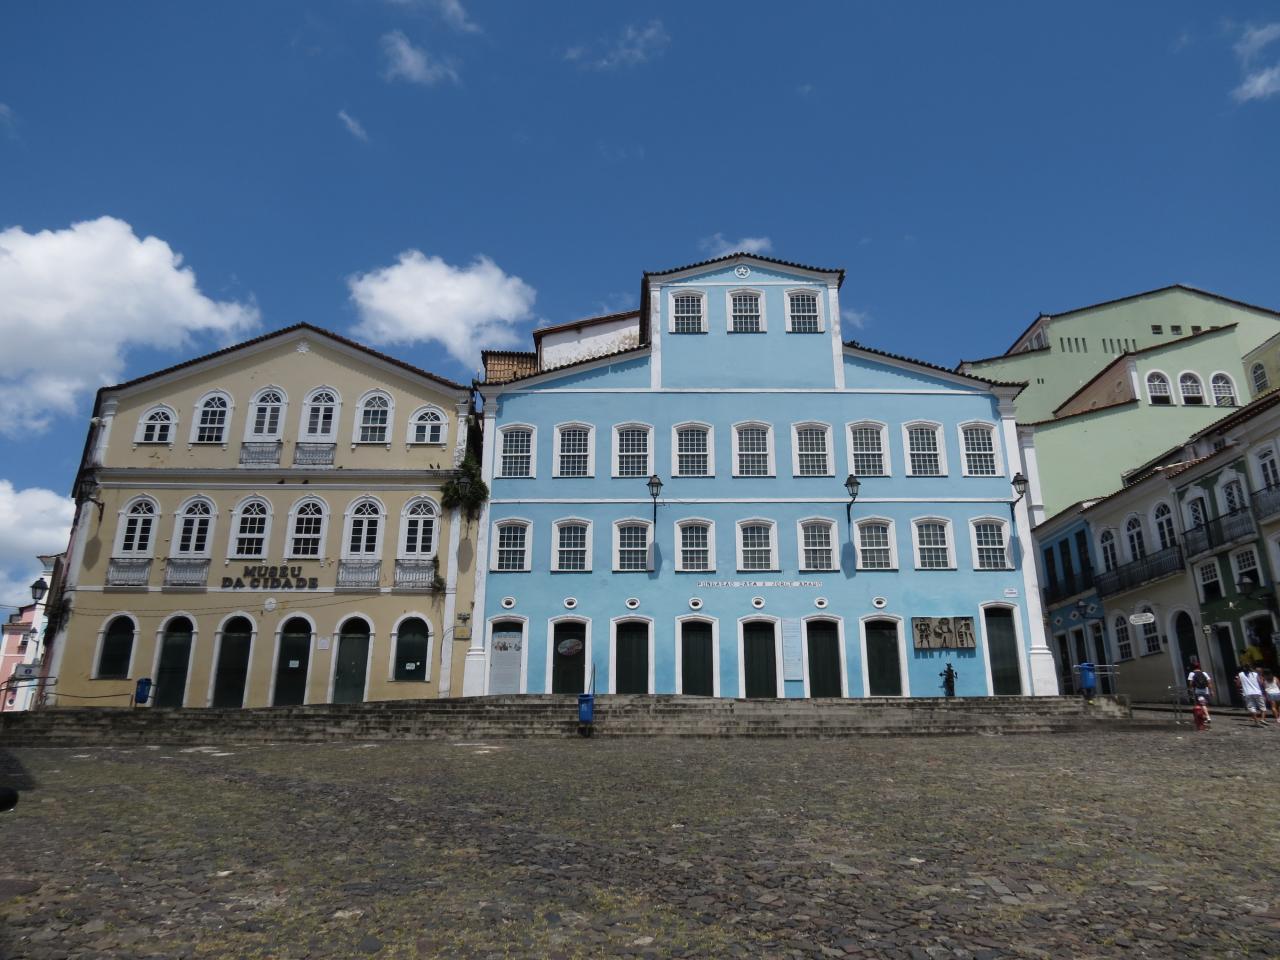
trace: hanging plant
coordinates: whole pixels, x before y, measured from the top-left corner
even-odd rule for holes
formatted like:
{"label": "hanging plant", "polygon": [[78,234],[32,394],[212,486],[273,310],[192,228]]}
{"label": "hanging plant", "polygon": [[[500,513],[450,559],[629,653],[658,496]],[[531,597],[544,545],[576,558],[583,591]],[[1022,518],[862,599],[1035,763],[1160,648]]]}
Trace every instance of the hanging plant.
{"label": "hanging plant", "polygon": [[482,478],[479,463],[469,455],[460,466],[456,477],[446,482],[442,488],[442,505],[449,510],[457,506],[462,509],[468,519],[474,519],[489,497],[489,490]]}

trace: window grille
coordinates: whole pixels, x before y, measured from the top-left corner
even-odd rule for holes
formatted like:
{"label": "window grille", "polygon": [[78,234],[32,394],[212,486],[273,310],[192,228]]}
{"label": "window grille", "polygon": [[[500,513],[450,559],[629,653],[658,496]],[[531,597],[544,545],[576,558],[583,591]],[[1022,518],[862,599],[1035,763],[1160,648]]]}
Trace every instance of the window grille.
{"label": "window grille", "polygon": [[563,477],[588,477],[589,465],[589,432],[586,428],[573,427],[560,429],[560,452],[559,475]]}
{"label": "window grille", "polygon": [[506,524],[499,527],[497,558],[497,570],[520,571],[526,568],[525,560],[526,556],[527,528],[522,524]]}
{"label": "window grille", "polygon": [[336,405],[336,396],[328,391],[323,391],[313,395],[308,405],[307,436],[330,436],[333,432],[334,420]]}
{"label": "window grille", "polygon": [[629,524],[618,526],[618,569],[624,571],[643,571],[648,569],[648,526],[640,524]]}
{"label": "window grille", "polygon": [[1182,400],[1185,405],[1204,405],[1203,384],[1195,374],[1187,373],[1180,376],[1179,382]]}
{"label": "window grille", "polygon": [[197,432],[196,443],[222,443],[224,439],[228,406],[225,397],[211,397],[205,401],[202,407]]}
{"label": "window grille", "polygon": [[532,468],[532,431],[521,429],[507,430],[503,435],[502,464],[502,477],[530,477]]}
{"label": "window grille", "polygon": [[252,501],[241,506],[235,549],[236,555],[242,557],[259,557],[265,554],[265,536],[268,513],[267,505],[260,501]]}
{"label": "window grille", "polygon": [[937,522],[923,522],[916,525],[920,559],[920,568],[925,569],[947,569],[951,566],[946,524]]}
{"label": "window grille", "polygon": [[826,429],[817,427],[803,427],[796,431],[797,452],[799,472],[800,476],[825,476],[829,474]]}
{"label": "window grille", "polygon": [[142,500],[135,503],[129,509],[121,546],[122,552],[128,554],[144,553],[149,550],[155,514],[154,505],[149,501]]}
{"label": "window grille", "polygon": [[681,527],[681,568],[690,571],[704,571],[710,569],[710,546],[709,527],[704,524],[688,524]]}
{"label": "window grille", "polygon": [[748,293],[732,294],[732,322],[731,331],[737,333],[757,333],[762,331],[759,295]]}
{"label": "window grille", "polygon": [[432,411],[425,411],[418,416],[414,425],[414,442],[422,444],[439,444],[443,442],[443,421],[439,413]]}
{"label": "window grille", "polygon": [[405,556],[430,554],[434,544],[435,522],[435,511],[432,505],[426,502],[418,502],[410,508],[406,517]]}
{"label": "window grille", "polygon": [[1161,550],[1168,549],[1176,544],[1175,528],[1172,518],[1172,510],[1165,504],[1159,504],[1154,511],[1155,526]]}
{"label": "window grille", "polygon": [[677,431],[677,471],[679,476],[708,476],[709,470],[708,431],[702,428],[691,428],[682,428]]}
{"label": "window grille", "polygon": [[618,430],[618,475],[622,477],[646,477],[650,474],[649,457],[649,432],[647,428],[631,427]]}
{"label": "window grille", "polygon": [[791,319],[791,331],[798,333],[816,333],[820,332],[817,296],[811,293],[792,293],[790,297]]}
{"label": "window grille", "polygon": [[211,510],[209,504],[203,501],[198,501],[188,506],[184,512],[177,552],[182,555],[203,554],[208,551],[208,536],[211,520]]}
{"label": "window grille", "polygon": [[888,474],[885,469],[882,442],[882,433],[880,428],[872,426],[856,426],[851,428],[851,446],[853,454],[853,472],[859,476],[882,476]]}
{"label": "window grille", "polygon": [[381,396],[375,396],[367,399],[363,407],[360,432],[360,443],[386,443],[388,434],[390,404],[388,398]]}
{"label": "window grille", "polygon": [[1126,535],[1128,542],[1131,560],[1138,560],[1144,558],[1146,554],[1144,531],[1140,520],[1134,516],[1126,524]]}
{"label": "window grille", "polygon": [[1269,379],[1266,369],[1262,363],[1255,363],[1251,370],[1251,374],[1255,390],[1255,392],[1260,393],[1267,390],[1269,386]]}
{"label": "window grille", "polygon": [[143,427],[142,442],[147,443],[166,443],[170,441],[172,422],[171,416],[167,411],[160,410],[150,413],[147,417]]}
{"label": "window grille", "polygon": [[674,333],[700,333],[704,330],[702,314],[702,297],[694,295],[678,295],[674,297],[673,327]]}
{"label": "window grille", "polygon": [[352,514],[348,548],[348,552],[353,555],[376,555],[378,551],[378,541],[380,529],[380,509],[376,504],[366,501],[356,506]]}
{"label": "window grille", "polygon": [[963,428],[963,435],[968,474],[979,476],[995,476],[997,472],[993,432],[989,427],[973,426]]}
{"label": "window grille", "polygon": [[869,522],[859,525],[859,542],[860,566],[865,569],[893,569],[889,525],[885,523]]}
{"label": "window grille", "polygon": [[741,527],[742,570],[773,570],[772,554],[770,538],[771,530],[767,524],[746,524]]}
{"label": "window grille", "polygon": [[321,535],[324,513],[323,507],[318,502],[305,502],[296,509],[290,554],[295,557],[314,557],[320,555]]}
{"label": "window grille", "polygon": [[830,523],[807,523],[802,527],[804,568],[811,570],[834,570],[831,528]]}
{"label": "window grille", "polygon": [[1170,405],[1172,401],[1170,384],[1167,378],[1162,374],[1152,372],[1147,379],[1148,393],[1150,402],[1154,405]]}
{"label": "window grille", "polygon": [[1133,659],[1133,649],[1128,624],[1123,616],[1118,616],[1114,622],[1114,631],[1116,642],[1117,657],[1120,661]]}
{"label": "window grille", "polygon": [[283,399],[279,393],[271,391],[264,394],[259,398],[255,407],[254,418],[253,435],[260,436],[277,436],[279,433]]}
{"label": "window grille", "polygon": [[1004,541],[1004,525],[996,522],[981,522],[974,525],[974,532],[979,569],[990,570],[1005,569],[1009,567],[1007,551]]}
{"label": "window grille", "polygon": [[1211,386],[1215,405],[1229,407],[1237,405],[1233,385],[1229,377],[1224,374],[1217,374],[1212,377]]}
{"label": "window grille", "polygon": [[751,426],[738,428],[738,473],[742,476],[767,476],[769,472],[768,441],[768,429],[764,427]]}
{"label": "window grille", "polygon": [[557,568],[562,571],[587,571],[587,526],[583,524],[561,524],[558,529],[558,545]]}
{"label": "window grille", "polygon": [[930,426],[910,427],[908,432],[910,461],[913,475],[924,476],[941,476],[941,460],[939,455],[937,429]]}

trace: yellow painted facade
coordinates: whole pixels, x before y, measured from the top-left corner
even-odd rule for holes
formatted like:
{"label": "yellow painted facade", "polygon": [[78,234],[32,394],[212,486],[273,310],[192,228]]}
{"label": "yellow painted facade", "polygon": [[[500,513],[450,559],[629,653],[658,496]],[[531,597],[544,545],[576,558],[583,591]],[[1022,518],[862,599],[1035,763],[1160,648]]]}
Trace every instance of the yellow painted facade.
{"label": "yellow painted facade", "polygon": [[472,614],[474,524],[441,505],[441,486],[455,476],[465,450],[470,390],[304,324],[99,393],[76,494],[79,505],[68,558],[67,614],[52,651],[52,702],[58,706],[129,706],[138,678],[152,678],[156,702],[164,706],[251,706],[439,697],[459,694]]}

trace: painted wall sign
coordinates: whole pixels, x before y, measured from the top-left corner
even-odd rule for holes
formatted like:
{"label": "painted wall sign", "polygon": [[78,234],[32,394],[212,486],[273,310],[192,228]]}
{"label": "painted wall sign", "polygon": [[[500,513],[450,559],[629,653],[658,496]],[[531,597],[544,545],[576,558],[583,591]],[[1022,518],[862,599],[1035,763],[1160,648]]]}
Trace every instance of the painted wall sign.
{"label": "painted wall sign", "polygon": [[770,587],[789,588],[820,588],[824,585],[822,580],[703,580],[698,583],[699,587],[720,588],[766,588]]}
{"label": "painted wall sign", "polygon": [[1004,589],[1003,594],[1005,598],[1018,598],[1019,592],[1017,588],[1008,587]]}
{"label": "painted wall sign", "polygon": [[912,628],[915,649],[976,649],[976,639],[974,629],[974,617],[913,617]]}
{"label": "painted wall sign", "polygon": [[1136,626],[1140,626],[1150,624],[1155,621],[1155,616],[1151,613],[1142,612],[1130,615],[1128,619],[1130,624]]}
{"label": "painted wall sign", "polygon": [[302,565],[245,565],[241,577],[221,577],[221,589],[314,590],[319,589],[318,577],[304,577]]}
{"label": "painted wall sign", "polygon": [[800,620],[796,618],[784,618],[782,622],[782,638],[783,676],[784,680],[803,680],[802,626]]}

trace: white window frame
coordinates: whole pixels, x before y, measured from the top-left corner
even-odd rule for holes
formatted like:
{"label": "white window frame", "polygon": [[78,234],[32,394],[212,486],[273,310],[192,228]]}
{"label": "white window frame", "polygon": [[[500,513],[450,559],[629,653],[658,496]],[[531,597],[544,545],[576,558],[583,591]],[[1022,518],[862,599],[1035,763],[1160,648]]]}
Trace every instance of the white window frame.
{"label": "white window frame", "polygon": [[641,429],[647,432],[647,461],[643,480],[654,474],[655,454],[655,431],[651,424],[635,421],[622,422],[612,426],[612,468],[611,477],[634,480],[642,478],[632,475],[623,476],[620,472],[620,431],[631,429]]}
{"label": "white window frame", "polygon": [[[1255,490],[1264,490],[1272,486],[1280,486],[1280,459],[1277,455],[1275,445],[1268,442],[1255,451],[1252,458],[1254,463],[1256,478]],[[1277,478],[1276,484],[1269,483],[1265,464],[1271,463],[1273,472]]]}
{"label": "white window frame", "polygon": [[[854,545],[856,560],[856,569],[860,571],[865,570],[871,572],[891,572],[899,570],[899,556],[897,543],[895,522],[891,519],[883,516],[871,516],[861,518],[854,523],[855,537]],[[888,547],[890,563],[890,567],[870,567],[865,565],[863,560],[862,527],[874,524],[887,526]]]}
{"label": "white window frame", "polygon": [[1249,572],[1253,573],[1255,581],[1254,590],[1259,589],[1266,585],[1261,559],[1257,550],[1254,546],[1246,546],[1232,552],[1230,556],[1230,565],[1232,570],[1233,580],[1232,586],[1234,591],[1238,593],[1238,585],[1244,572],[1240,569],[1239,560],[1243,554],[1252,553],[1254,558],[1254,565]]}
{"label": "white window frame", "polygon": [[[553,522],[552,528],[550,570],[554,572],[575,573],[589,573],[593,572],[594,524],[588,519],[580,517],[568,517],[559,519]],[[560,566],[560,529],[565,526],[582,526],[586,527],[584,567],[580,570],[565,569]]]}
{"label": "white window frame", "polygon": [[[1176,405],[1173,389],[1174,381],[1162,370],[1149,370],[1144,380],[1148,403],[1150,405],[1171,406]],[[1151,391],[1151,384],[1152,378],[1157,376],[1162,377],[1169,392],[1163,395],[1167,402],[1157,402],[1154,398],[1155,394]]]}
{"label": "white window frame", "polygon": [[[698,421],[686,421],[674,425],[671,429],[671,463],[670,472],[672,477],[710,478],[715,476],[715,432],[712,424]],[[706,434],[707,442],[707,474],[684,474],[679,471],[679,430],[690,428],[703,430]]]}
{"label": "white window frame", "polygon": [[1168,502],[1161,500],[1154,504],[1148,519],[1153,537],[1152,547],[1157,551],[1168,549],[1162,545],[1160,525],[1161,518],[1157,516],[1157,512],[1162,505],[1168,510],[1167,518],[1173,529],[1171,546],[1176,546],[1178,542],[1178,531],[1173,508]]}
{"label": "white window frame", "polygon": [[[327,502],[319,496],[309,495],[299,499],[291,506],[288,516],[288,525],[285,541],[285,559],[323,560],[327,558],[327,537],[330,512]],[[316,503],[321,507],[318,552],[314,554],[299,554],[294,551],[295,527],[298,510],[307,503]]]}
{"label": "white window frame", "polygon": [[[529,572],[531,568],[531,560],[533,548],[534,530],[534,524],[530,519],[515,517],[507,517],[494,521],[490,549],[490,571],[502,573]],[[498,563],[500,534],[503,527],[519,525],[525,529],[525,535],[522,566],[517,570],[499,568]]]}
{"label": "white window frame", "polygon": [[687,334],[677,334],[675,327],[675,297],[680,296],[690,296],[699,298],[701,302],[701,329],[696,333],[705,334],[709,331],[708,298],[703,290],[675,286],[668,289],[668,324],[667,328],[669,333],[680,335],[697,335],[691,332]]}
{"label": "white window frame", "polygon": [[[776,572],[781,569],[778,545],[777,522],[771,519],[762,517],[739,519],[735,525],[735,545],[736,567],[737,571],[743,573],[757,573]],[[768,568],[747,570],[744,566],[743,528],[748,525],[766,525],[769,532],[770,565]]]}
{"label": "white window frame", "polygon": [[[1148,540],[1148,532],[1142,516],[1137,513],[1132,513],[1125,517],[1121,529],[1123,540],[1124,554],[1127,558],[1127,562],[1134,562],[1152,555],[1151,544]],[[1137,521],[1143,549],[1143,553],[1140,557],[1134,554],[1130,528],[1129,527],[1132,521]]]}
{"label": "white window frame", "polygon": [[[901,428],[905,472],[907,476],[933,477],[934,476],[945,477],[949,475],[949,468],[945,440],[945,432],[941,424],[935,421],[921,420],[915,420],[903,424]],[[910,446],[910,429],[922,427],[932,428],[935,433],[939,463],[939,474],[916,474],[913,469]]]}
{"label": "white window frame", "polygon": [[[287,419],[289,402],[287,392],[281,387],[273,384],[262,387],[254,393],[249,406],[244,429],[243,438],[244,442],[268,442],[281,441],[284,435]],[[280,397],[280,414],[277,420],[277,430],[273,433],[265,433],[259,434],[254,432],[257,410],[262,397],[271,392],[277,393]]]}
{"label": "white window frame", "polygon": [[[840,554],[842,545],[838,532],[836,522],[829,517],[811,516],[796,520],[797,554],[797,562],[799,571],[830,572],[838,572],[841,568],[841,558]],[[807,565],[805,561],[805,550],[804,527],[814,524],[821,524],[828,529],[830,540],[831,565],[827,567],[812,567]]]}
{"label": "white window frame", "polygon": [[[1135,655],[1133,628],[1124,614],[1119,613],[1112,618],[1110,623],[1112,644],[1117,662],[1125,662],[1135,659]],[[1125,644],[1128,648],[1128,656],[1123,655],[1122,645],[1116,627],[1123,627],[1126,639]]]}
{"label": "white window frame", "polygon": [[[749,286],[727,288],[725,292],[726,324],[725,328],[727,333],[743,335],[756,335],[768,333],[766,293],[764,289]],[[733,325],[733,296],[745,294],[755,295],[758,299],[760,328],[758,332],[735,331]]]}
{"label": "white window frame", "polygon": [[[969,526],[972,564],[975,571],[988,572],[1008,571],[1013,569],[1011,552],[1009,520],[994,516],[982,516],[969,519]],[[1001,531],[1005,561],[1004,565],[1000,567],[985,567],[980,565],[979,556],[979,547],[976,526],[981,523],[998,525]]]}
{"label": "white window frame", "polygon": [[[812,295],[817,299],[817,310],[818,330],[812,332],[821,334],[827,332],[827,327],[825,313],[825,289],[813,287],[792,287],[783,290],[783,296],[785,327],[786,332],[790,333],[794,332],[792,322],[792,296],[797,294]],[[807,334],[811,331],[803,331]]]}
{"label": "white window frame", "polygon": [[[1211,519],[1209,515],[1209,498],[1202,492],[1198,492],[1186,498],[1182,505],[1184,509],[1185,528],[1189,530],[1203,525]],[[1200,506],[1201,519],[1198,523],[1196,520],[1194,506],[1198,502]]]}
{"label": "white window frame", "polygon": [[[595,456],[596,438],[594,425],[586,422],[578,421],[571,421],[554,425],[554,434],[552,472],[552,478],[580,479],[593,478],[595,474]],[[578,429],[585,430],[587,434],[586,469],[585,475],[565,475],[561,473],[561,456],[562,432],[568,429]]]}
{"label": "white window frame", "polygon": [[[1110,572],[1118,568],[1123,564],[1119,532],[1111,527],[1099,531],[1097,544],[1099,560],[1102,568],[1100,572]],[[1104,538],[1109,532],[1111,537],[1112,552],[1114,556],[1114,562],[1113,566],[1108,567],[1107,563],[1106,542]]]}
{"label": "white window frame", "polygon": [[[1211,407],[1212,405],[1209,401],[1209,397],[1206,395],[1204,379],[1196,372],[1188,370],[1184,370],[1179,373],[1177,380],[1178,389],[1177,394],[1178,401],[1180,405],[1200,406]],[[1198,405],[1194,403],[1188,404],[1186,400],[1186,394],[1184,393],[1182,381],[1184,377],[1193,377],[1200,388],[1200,395],[1201,401]]]}
{"label": "white window frame", "polygon": [[[496,440],[495,462],[495,477],[499,479],[535,479],[537,475],[537,453],[538,449],[537,432],[537,427],[529,423],[512,423],[505,424],[498,429]],[[509,433],[516,431],[527,431],[530,436],[530,471],[527,475],[505,473],[503,453],[505,436]]]}
{"label": "white window frame", "polygon": [[[388,512],[385,505],[379,498],[366,494],[352,500],[344,512],[343,530],[339,557],[344,560],[381,560],[384,553],[389,519]],[[370,552],[351,552],[350,541],[355,511],[360,505],[367,502],[376,505],[379,509],[379,523],[375,549]]]}
{"label": "white window frame", "polygon": [[[449,419],[444,410],[435,404],[424,404],[413,411],[407,422],[406,437],[406,444],[410,446],[446,446],[449,438]],[[440,440],[435,442],[428,440],[420,441],[415,439],[419,417],[429,413],[435,413],[440,417]]]}
{"label": "white window frame", "polygon": [[[1240,396],[1233,377],[1225,371],[1219,370],[1210,374],[1209,381],[1209,396],[1212,400],[1211,406],[1217,407],[1232,408],[1240,405]],[[1218,378],[1225,378],[1230,388],[1231,404],[1219,404],[1214,382]]]}
{"label": "white window frame", "polygon": [[[892,464],[887,424],[881,421],[869,420],[850,421],[845,424],[845,439],[847,458],[847,472],[859,477],[892,476]],[[878,431],[880,438],[882,464],[884,472],[879,474],[863,474],[855,469],[855,454],[852,433],[857,428],[872,428]]]}
{"label": "white window frame", "polygon": [[[1149,624],[1144,624],[1138,627],[1138,636],[1141,642],[1141,648],[1137,652],[1139,657],[1159,655],[1163,652],[1163,645],[1159,627],[1159,619],[1152,604],[1144,603],[1137,608],[1138,613],[1149,613],[1156,618]],[[1148,632],[1148,628],[1154,628],[1155,649],[1151,648],[1149,641],[1153,637]]]}
{"label": "white window frame", "polygon": [[[189,444],[201,446],[222,446],[225,450],[229,440],[234,411],[234,399],[226,390],[216,389],[207,392],[198,399],[194,407],[194,412],[189,437]],[[214,397],[220,397],[226,401],[226,416],[224,421],[222,439],[218,441],[198,441],[198,437],[204,404]]]}
{"label": "white window frame", "polygon": [[[716,571],[716,556],[715,523],[711,519],[700,517],[691,517],[678,520],[674,522],[675,564],[676,572],[709,573]],[[691,526],[702,526],[707,528],[708,552],[708,566],[704,569],[695,569],[687,568],[684,564],[683,551],[683,528]]]}
{"label": "white window frame", "polygon": [[[264,559],[271,555],[271,538],[274,516],[273,506],[269,498],[261,494],[255,493],[244,496],[237,504],[231,513],[229,524],[230,528],[226,556],[229,561]],[[236,548],[243,511],[250,503],[265,503],[266,511],[262,540],[263,544],[262,552],[258,554],[240,554]]]}
{"label": "white window frame", "polygon": [[[737,477],[757,478],[763,477],[776,477],[775,432],[771,423],[755,420],[735,422],[731,429],[732,476]],[[739,470],[739,429],[747,427],[761,427],[765,429],[766,435],[767,472],[763,475],[753,474],[742,474]]]}
{"label": "white window frame", "polygon": [[[962,476],[969,477],[989,478],[994,477],[999,478],[1005,475],[1003,450],[1000,441],[999,432],[995,424],[987,421],[972,420],[957,424],[957,435],[961,459],[962,471]],[[981,428],[989,432],[992,444],[992,455],[994,459],[995,472],[990,474],[973,473],[970,469],[969,457],[964,430],[973,428]]]}
{"label": "white window frame", "polygon": [[[179,422],[177,410],[168,404],[162,403],[147,408],[139,418],[135,430],[134,445],[161,446],[171,446],[175,443]],[[167,440],[144,440],[145,429],[151,416],[160,412],[166,413],[169,417],[169,434]]]}
{"label": "white window frame", "polygon": [[[1196,565],[1195,572],[1196,585],[1201,604],[1224,599],[1226,595],[1221,582],[1221,573],[1218,563],[1217,557],[1213,557],[1208,560]],[[1204,587],[1210,582],[1218,584],[1219,596],[1213,601],[1208,600]],[[1213,575],[1207,580],[1204,575],[1205,570],[1211,570]]]}
{"label": "white window frame", "polygon": [[[190,497],[181,504],[175,514],[172,540],[170,544],[169,556],[187,559],[209,559],[212,555],[212,546],[218,514],[217,504],[208,496],[202,494]],[[201,550],[181,551],[182,532],[187,510],[198,503],[204,503],[209,507],[208,528],[205,538],[205,548]]]}
{"label": "white window frame", "polygon": [[[297,438],[300,443],[315,443],[336,442],[341,414],[342,402],[341,393],[335,388],[325,385],[320,385],[309,391],[303,403]],[[330,429],[327,433],[318,433],[312,434],[307,432],[312,408],[319,405],[314,398],[321,393],[330,393],[334,398],[333,406],[334,410],[333,417]]]}
{"label": "white window frame", "polygon": [[[806,421],[791,424],[791,449],[792,469],[794,477],[834,477],[834,457],[832,428],[830,424],[816,421]],[[825,450],[825,463],[824,472],[820,474],[800,474],[800,455],[798,434],[801,429],[818,429],[823,431]]]}
{"label": "white window frame", "polygon": [[[915,565],[915,569],[931,571],[952,570],[957,570],[955,538],[952,520],[943,517],[933,516],[913,517],[911,523],[911,531]],[[947,543],[947,553],[948,565],[944,567],[923,567],[921,561],[921,546],[919,540],[919,525],[923,523],[936,523],[944,526]]]}
{"label": "white window frame", "polygon": [[[124,558],[152,558],[155,554],[155,545],[158,538],[162,512],[159,504],[152,496],[140,495],[130,499],[119,511],[116,534],[112,556]],[[152,508],[151,521],[146,549],[126,551],[123,546],[130,511],[140,502],[149,503]]]}
{"label": "white window frame", "polygon": [[[380,388],[375,388],[365,392],[358,401],[353,422],[352,438],[351,442],[353,447],[360,446],[384,446],[389,450],[393,442],[395,417],[395,397],[390,391]],[[381,397],[387,399],[387,420],[385,441],[372,440],[366,441],[360,439],[364,412],[367,403],[376,397]]]}
{"label": "white window frame", "polygon": [[[1246,478],[1233,469],[1229,469],[1222,472],[1215,487],[1215,491],[1220,518],[1231,513],[1248,508],[1251,502],[1247,485]],[[1232,483],[1237,483],[1240,492],[1239,505],[1234,512],[1229,505],[1227,491]]]}
{"label": "white window frame", "polygon": [[[1257,362],[1251,366],[1250,373],[1250,377],[1253,387],[1255,395],[1261,394],[1270,388],[1269,379],[1269,375],[1264,364]],[[1259,383],[1259,373],[1261,373],[1261,383]]]}
{"label": "white window frame", "polygon": [[[654,535],[653,524],[651,520],[639,517],[627,517],[614,520],[612,527],[612,572],[617,573],[648,573],[653,571],[653,557]],[[645,569],[641,570],[631,569],[621,569],[620,564],[620,530],[622,526],[644,526],[646,533],[646,552]]]}
{"label": "white window frame", "polygon": [[[438,556],[442,522],[442,506],[432,497],[419,495],[409,498],[402,508],[400,518],[400,529],[397,544],[397,558],[408,560],[433,560]],[[407,548],[408,527],[411,509],[420,504],[429,504],[433,511],[433,533],[431,550],[427,553],[408,553]]]}

